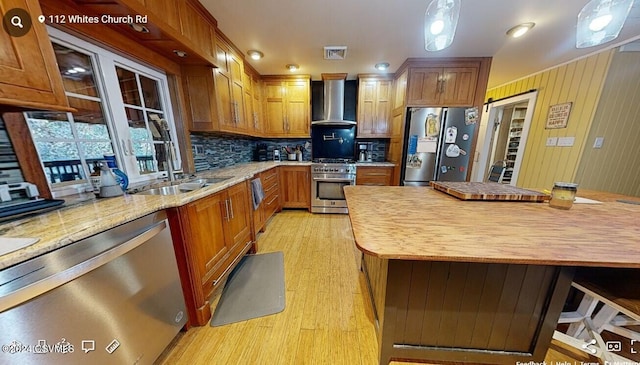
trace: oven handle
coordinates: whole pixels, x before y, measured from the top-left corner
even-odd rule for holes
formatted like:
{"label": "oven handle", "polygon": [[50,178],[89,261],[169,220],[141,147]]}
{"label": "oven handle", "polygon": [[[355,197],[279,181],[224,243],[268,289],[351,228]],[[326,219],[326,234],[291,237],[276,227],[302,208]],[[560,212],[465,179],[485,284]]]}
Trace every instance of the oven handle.
{"label": "oven handle", "polygon": [[313,177],[313,180],[316,181],[338,182],[355,182],[355,179],[345,178],[319,178]]}

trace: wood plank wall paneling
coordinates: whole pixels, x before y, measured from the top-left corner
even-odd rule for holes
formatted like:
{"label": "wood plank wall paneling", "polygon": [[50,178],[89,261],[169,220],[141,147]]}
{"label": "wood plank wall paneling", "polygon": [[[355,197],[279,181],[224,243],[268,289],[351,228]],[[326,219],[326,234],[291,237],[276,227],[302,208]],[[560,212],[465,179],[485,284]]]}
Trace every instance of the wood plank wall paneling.
{"label": "wood plank wall paneling", "polygon": [[384,320],[384,308],[386,292],[387,274],[387,270],[388,260],[368,255],[364,255],[364,259],[365,271],[368,277],[371,291],[374,310],[380,327],[382,327]]}
{"label": "wood plank wall paneling", "polygon": [[[612,192],[634,196],[640,196],[640,141],[640,124],[638,118],[640,114],[640,52],[615,52],[611,65],[586,143],[585,149],[577,173],[576,182],[580,184],[579,188]],[[604,137],[603,147],[599,149],[592,148],[596,137]]]}
{"label": "wood plank wall paneling", "polygon": [[[540,330],[538,320],[546,315],[548,300],[553,291],[558,272],[556,268],[551,266],[413,261],[405,261],[393,267],[404,272],[409,280],[389,284],[389,292],[394,293],[395,323],[393,344],[459,349],[469,349],[480,348],[518,353],[527,353],[533,349]],[[392,300],[388,295],[387,300]]]}
{"label": "wood plank wall paneling", "polygon": [[[579,163],[585,147],[594,142],[587,139],[614,50],[609,50],[528,77],[487,91],[486,98],[498,99],[535,89],[539,91],[528,139],[525,148],[522,167],[516,184],[520,187],[531,188],[552,188],[554,181],[575,181]],[[573,102],[567,128],[559,129],[544,129],[550,105]],[[546,140],[550,137],[575,137],[574,147],[546,147]]]}

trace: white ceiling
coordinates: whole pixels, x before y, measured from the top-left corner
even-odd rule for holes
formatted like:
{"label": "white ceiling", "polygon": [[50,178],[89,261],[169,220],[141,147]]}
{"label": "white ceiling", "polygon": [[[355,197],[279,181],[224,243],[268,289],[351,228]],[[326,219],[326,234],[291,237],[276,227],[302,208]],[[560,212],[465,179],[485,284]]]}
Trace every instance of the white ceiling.
{"label": "white ceiling", "polygon": [[[261,74],[286,74],[285,64],[294,63],[302,66],[298,73],[311,74],[313,80],[319,80],[321,73],[348,73],[351,79],[359,73],[377,73],[374,63],[389,62],[392,73],[409,57],[466,57],[493,56],[489,82],[490,88],[628,41],[640,38],[640,1],[636,1],[618,39],[597,47],[582,49],[575,49],[575,27],[577,15],[588,0],[463,0],[456,34],[452,46],[440,52],[425,52],[423,31],[424,13],[430,0],[238,0],[228,1],[216,0],[200,0],[218,21],[218,28],[244,52],[253,49],[262,51],[265,56],[260,61],[247,60]],[[339,61],[323,60],[323,46],[348,46],[346,59]],[[505,33],[510,27],[525,22],[536,22],[535,27],[521,39],[509,39]]]}

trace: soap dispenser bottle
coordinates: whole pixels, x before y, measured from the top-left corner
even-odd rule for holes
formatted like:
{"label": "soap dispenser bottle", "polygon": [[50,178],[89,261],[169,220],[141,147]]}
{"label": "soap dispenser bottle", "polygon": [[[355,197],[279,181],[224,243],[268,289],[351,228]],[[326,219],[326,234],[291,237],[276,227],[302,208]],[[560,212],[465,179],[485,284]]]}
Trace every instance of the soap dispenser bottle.
{"label": "soap dispenser bottle", "polygon": [[100,188],[99,193],[100,197],[113,197],[123,195],[123,190],[120,185],[116,180],[116,178],[114,174],[111,170],[106,162],[103,162],[100,167],[101,168],[100,177]]}

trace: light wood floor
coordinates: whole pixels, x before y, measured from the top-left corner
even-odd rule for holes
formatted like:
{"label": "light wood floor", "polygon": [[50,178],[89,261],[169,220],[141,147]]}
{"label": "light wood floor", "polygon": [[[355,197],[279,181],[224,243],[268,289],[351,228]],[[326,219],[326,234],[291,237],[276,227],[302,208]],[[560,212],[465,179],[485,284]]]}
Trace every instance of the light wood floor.
{"label": "light wood floor", "polygon": [[[284,311],[278,314],[219,327],[197,327],[179,335],[156,363],[169,365],[180,364],[274,364],[320,364],[377,365],[377,344],[371,306],[368,299],[363,273],[359,271],[360,263],[360,252],[356,249],[347,215],[319,214],[289,210],[278,214],[268,223],[266,231],[258,237],[259,253],[278,251],[283,251],[285,260],[286,306]],[[558,346],[552,346],[546,357],[547,364],[557,361],[590,361],[587,356],[572,353]],[[391,363],[397,365],[409,363]]]}

